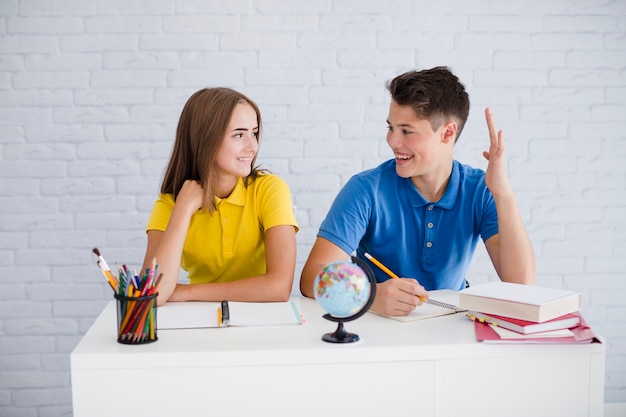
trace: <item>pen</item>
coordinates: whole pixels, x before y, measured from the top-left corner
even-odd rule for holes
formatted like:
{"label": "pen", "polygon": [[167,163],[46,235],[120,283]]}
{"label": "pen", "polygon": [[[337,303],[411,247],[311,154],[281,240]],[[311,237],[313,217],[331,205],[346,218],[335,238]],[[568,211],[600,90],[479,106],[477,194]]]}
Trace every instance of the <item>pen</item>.
{"label": "pen", "polygon": [[222,301],[221,302],[221,310],[220,308],[221,314],[221,321],[222,327],[226,327],[229,326],[230,320],[229,308],[228,301],[224,300]]}
{"label": "pen", "polygon": [[224,300],[223,299],[217,309],[217,317],[218,327],[228,327],[230,322],[229,311],[228,301]]}

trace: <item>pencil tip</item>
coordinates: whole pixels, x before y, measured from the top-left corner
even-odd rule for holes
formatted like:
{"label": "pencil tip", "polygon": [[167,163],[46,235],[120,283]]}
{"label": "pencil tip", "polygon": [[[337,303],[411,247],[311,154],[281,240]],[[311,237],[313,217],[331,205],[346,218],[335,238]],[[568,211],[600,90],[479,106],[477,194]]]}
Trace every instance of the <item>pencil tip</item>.
{"label": "pencil tip", "polygon": [[100,256],[100,252],[98,248],[93,248],[93,250],[92,250],[94,254],[97,254],[95,255]]}

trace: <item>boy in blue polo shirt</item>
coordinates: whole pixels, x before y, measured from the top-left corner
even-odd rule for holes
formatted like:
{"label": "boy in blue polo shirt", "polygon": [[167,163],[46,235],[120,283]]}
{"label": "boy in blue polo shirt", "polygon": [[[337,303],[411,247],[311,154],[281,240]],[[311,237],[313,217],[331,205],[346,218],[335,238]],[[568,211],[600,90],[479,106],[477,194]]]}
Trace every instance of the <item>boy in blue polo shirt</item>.
{"label": "boy in blue polo shirt", "polygon": [[349,258],[352,253],[369,263],[363,254],[369,253],[402,279],[392,279],[375,265],[370,263],[378,281],[376,297],[371,309],[387,315],[407,315],[422,303],[419,297],[428,297],[427,290],[442,289],[460,290],[466,286],[465,275],[480,237],[483,241],[497,273],[502,281],[533,284],[535,276],[535,258],[506,171],[503,134],[496,130],[493,116],[487,107],[485,112],[490,138],[490,148],[482,154],[489,161],[486,171],[461,164],[453,158],[454,145],[462,130],[469,114],[469,97],[459,79],[444,66],[427,70],[406,72],[387,84],[391,97],[388,119],[387,142],[395,158],[376,167],[353,176],[338,194],[319,230],[316,240],[302,272],[300,288],[303,295],[313,298],[313,283],[318,272],[328,263]]}

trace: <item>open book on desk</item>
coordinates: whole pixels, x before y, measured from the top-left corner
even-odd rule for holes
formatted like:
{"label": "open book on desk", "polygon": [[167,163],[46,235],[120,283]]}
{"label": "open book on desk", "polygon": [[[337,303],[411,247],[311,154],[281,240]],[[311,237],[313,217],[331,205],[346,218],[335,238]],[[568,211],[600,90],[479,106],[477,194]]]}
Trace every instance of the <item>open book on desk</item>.
{"label": "open book on desk", "polygon": [[[250,327],[255,326],[302,325],[302,319],[297,306],[294,301],[280,302],[232,302],[228,301],[229,315],[229,326]],[[218,310],[221,306],[221,302],[207,302],[190,301],[186,302],[168,302],[157,309],[157,330],[193,328],[202,328],[221,327],[218,317]]]}
{"label": "open book on desk", "polygon": [[436,301],[436,302],[446,304],[453,308],[448,308],[440,306],[434,304],[424,303],[420,306],[416,307],[408,316],[391,316],[375,312],[370,310],[372,313],[399,321],[404,322],[412,321],[429,318],[452,314],[463,311],[467,311],[458,308],[458,291],[444,289],[442,290],[435,290],[429,291],[429,300]]}

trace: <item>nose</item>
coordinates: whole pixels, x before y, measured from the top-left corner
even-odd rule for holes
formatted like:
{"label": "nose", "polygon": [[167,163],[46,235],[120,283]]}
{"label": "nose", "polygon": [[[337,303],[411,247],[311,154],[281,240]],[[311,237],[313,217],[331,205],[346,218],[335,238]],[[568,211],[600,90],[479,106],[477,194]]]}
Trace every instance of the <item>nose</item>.
{"label": "nose", "polygon": [[250,133],[245,135],[246,139],[245,145],[246,149],[249,149],[255,152],[255,154],[258,149],[258,137],[254,134]]}
{"label": "nose", "polygon": [[398,146],[399,141],[397,140],[397,136],[394,132],[393,130],[389,129],[387,132],[386,139],[389,146],[389,147],[393,149]]}

